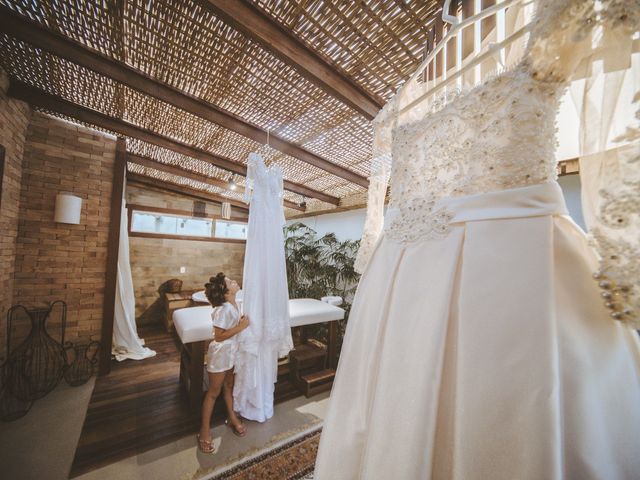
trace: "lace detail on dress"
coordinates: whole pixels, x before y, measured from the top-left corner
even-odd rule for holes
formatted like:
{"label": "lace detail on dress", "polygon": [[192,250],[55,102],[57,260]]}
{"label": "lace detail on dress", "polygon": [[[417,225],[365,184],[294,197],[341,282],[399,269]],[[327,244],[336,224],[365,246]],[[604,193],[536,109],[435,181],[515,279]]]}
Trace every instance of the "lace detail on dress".
{"label": "lace detail on dress", "polygon": [[453,218],[453,214],[443,207],[436,209],[436,201],[432,199],[416,198],[395,209],[391,209],[388,213],[388,223],[385,229],[385,234],[386,238],[403,243],[408,243],[420,240],[440,238],[446,236],[450,230],[450,222]]}
{"label": "lace detail on dress", "polygon": [[363,273],[373,253],[373,251],[383,227],[384,211],[384,201],[385,201],[390,169],[390,155],[386,154],[378,155],[372,163],[369,187],[367,199],[367,214],[363,233],[354,264],[354,268],[357,273]]}
{"label": "lace detail on dress", "polygon": [[[636,0],[578,0],[539,0],[537,8],[536,17],[527,54],[530,59],[534,75],[538,80],[553,81],[566,81],[574,72],[578,63],[593,50],[592,34],[602,37],[615,29],[623,35],[635,31],[640,23],[640,2]],[[597,31],[597,27],[602,27],[602,31]]]}
{"label": "lace detail on dress", "polygon": [[[618,174],[609,173],[607,187],[601,189],[598,194],[602,200],[596,220],[596,225],[591,230],[593,244],[600,256],[599,269],[593,276],[603,290],[602,294],[606,307],[611,310],[611,317],[627,323],[640,330],[640,171],[640,127],[629,128],[623,140],[632,142],[628,147],[631,155],[620,155]],[[640,109],[635,115],[640,122]],[[636,97],[636,101],[640,103],[640,92]]]}

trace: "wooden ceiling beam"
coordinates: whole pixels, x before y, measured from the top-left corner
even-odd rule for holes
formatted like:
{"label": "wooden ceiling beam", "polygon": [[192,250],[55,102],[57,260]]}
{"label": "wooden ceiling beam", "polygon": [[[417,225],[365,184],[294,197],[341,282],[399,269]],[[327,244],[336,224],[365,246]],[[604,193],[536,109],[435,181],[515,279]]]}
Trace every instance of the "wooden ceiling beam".
{"label": "wooden ceiling beam", "polygon": [[[242,164],[159,134],[143,128],[76,104],[11,78],[8,95],[40,108],[58,113],[95,126],[111,131],[124,136],[137,139],[211,164],[220,168],[246,177],[246,166]],[[308,197],[316,198],[322,201],[335,205],[339,205],[339,198],[327,194],[290,181],[284,181],[283,185],[286,190]]]}
{"label": "wooden ceiling beam", "polygon": [[[7,7],[0,6],[0,30],[20,40],[91,70],[140,92],[155,98],[263,144],[267,142],[267,132],[259,127],[243,120],[239,117],[212,104],[197,98],[145,74],[125,64],[104,55],[48,29],[14,12]],[[269,134],[269,145],[277,150],[367,189],[369,179],[346,168],[336,164],[274,134]]]}
{"label": "wooden ceiling beam", "polygon": [[244,211],[248,211],[248,206],[242,202],[237,200],[228,198],[214,193],[204,191],[187,186],[178,184],[170,181],[151,177],[149,176],[128,171],[127,174],[127,182],[135,184],[149,186],[196,199],[219,203],[228,202],[233,206]]}
{"label": "wooden ceiling beam", "polygon": [[[151,158],[131,153],[128,153],[128,162],[147,168],[154,169],[166,173],[186,178],[229,191],[240,194],[244,193],[244,188],[238,185],[234,191],[230,189],[228,182],[215,178],[205,176],[181,167],[159,162]],[[288,200],[284,200],[284,206],[288,208],[299,210],[303,212],[306,210],[296,203]]]}
{"label": "wooden ceiling beam", "polygon": [[382,100],[365,91],[351,79],[341,73],[315,52],[256,7],[244,0],[199,0],[202,5],[209,8],[220,18],[252,40],[256,42],[299,72],[303,76],[330,95],[353,108],[368,119],[373,119],[385,103]]}
{"label": "wooden ceiling beam", "polygon": [[218,203],[228,202],[236,208],[248,211],[248,206],[242,202],[209,192],[204,191],[167,181],[127,171],[127,182],[130,183],[153,187],[200,200]]}

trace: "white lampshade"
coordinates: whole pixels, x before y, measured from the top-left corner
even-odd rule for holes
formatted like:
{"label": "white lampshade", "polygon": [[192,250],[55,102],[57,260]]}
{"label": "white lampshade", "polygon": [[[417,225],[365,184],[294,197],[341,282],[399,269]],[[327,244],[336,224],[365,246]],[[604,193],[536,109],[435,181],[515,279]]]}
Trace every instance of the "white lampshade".
{"label": "white lampshade", "polygon": [[54,221],[59,223],[76,224],[80,224],[80,219],[82,204],[82,198],[68,194],[59,194],[56,196],[55,213]]}

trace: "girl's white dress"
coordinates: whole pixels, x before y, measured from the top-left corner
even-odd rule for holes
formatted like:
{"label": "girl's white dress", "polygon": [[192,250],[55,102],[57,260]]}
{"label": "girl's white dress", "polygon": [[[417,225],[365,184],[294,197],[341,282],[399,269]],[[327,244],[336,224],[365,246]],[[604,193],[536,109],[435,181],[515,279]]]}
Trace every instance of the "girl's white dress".
{"label": "girl's white dress", "polygon": [[[391,103],[376,128],[386,131],[387,154],[392,154],[391,199],[380,238],[363,237],[364,253],[371,254],[355,296],[321,438],[314,480],[560,480],[631,480],[640,478],[640,346],[637,333],[627,324],[612,319],[601,296],[613,292],[614,283],[591,278],[599,263],[583,232],[568,217],[563,196],[556,181],[555,120],[562,95],[584,47],[602,36],[628,38],[640,27],[640,4],[635,0],[539,0],[524,58],[510,69],[413,120],[397,123]],[[638,215],[638,189],[615,212],[621,226],[627,214]],[[630,258],[626,291],[636,292],[638,257]],[[636,250],[640,240],[636,237],[615,260]],[[635,312],[613,315],[627,321]],[[618,61],[625,50],[616,49]],[[378,188],[375,177],[370,188]]]}
{"label": "girl's white dress", "polygon": [[[211,373],[216,373],[228,371],[234,367],[236,354],[238,349],[237,340],[237,334],[221,342],[214,340],[209,345],[208,352],[207,371]],[[238,325],[240,318],[238,310],[228,301],[219,306],[213,308],[212,315],[212,326],[227,330],[232,328]]]}

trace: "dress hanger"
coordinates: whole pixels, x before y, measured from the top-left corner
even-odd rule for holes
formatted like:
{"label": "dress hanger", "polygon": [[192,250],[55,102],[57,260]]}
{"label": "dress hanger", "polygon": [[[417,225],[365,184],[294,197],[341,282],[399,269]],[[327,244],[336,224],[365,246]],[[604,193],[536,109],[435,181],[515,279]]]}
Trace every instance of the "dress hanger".
{"label": "dress hanger", "polygon": [[455,26],[456,25],[461,22],[460,21],[456,16],[449,15],[451,14],[447,13],[450,12],[450,8],[451,0],[445,0],[442,10],[442,20],[445,22]]}
{"label": "dress hanger", "polygon": [[[447,42],[465,28],[478,22],[487,17],[495,14],[500,10],[510,7],[522,7],[522,4],[532,0],[505,0],[461,21],[457,18],[448,14],[451,0],[445,0],[442,15],[443,21],[452,25],[445,36],[435,47],[423,61],[407,82],[416,81],[426,67],[432,62],[434,58],[442,49]],[[400,109],[397,113],[399,115],[405,113],[457,79],[472,68],[480,64],[498,53],[530,31],[531,25],[525,25],[500,42],[490,44],[490,48],[469,61],[445,79],[443,79],[427,91]]]}
{"label": "dress hanger", "polygon": [[526,0],[505,0],[485,9],[478,13],[470,17],[460,20],[456,17],[449,15],[448,13],[451,0],[446,0],[443,7],[442,20],[452,25],[444,37],[425,58],[417,69],[410,78],[409,82],[414,81],[419,77],[422,72],[442,49],[447,42],[465,28],[479,21],[496,13],[500,10],[523,3]]}
{"label": "dress hanger", "polygon": [[518,30],[502,41],[494,44],[489,49],[470,61],[461,68],[409,103],[399,110],[398,114],[405,113],[460,77],[470,69],[480,64],[495,55],[520,38],[531,30],[531,25],[526,25]]}

